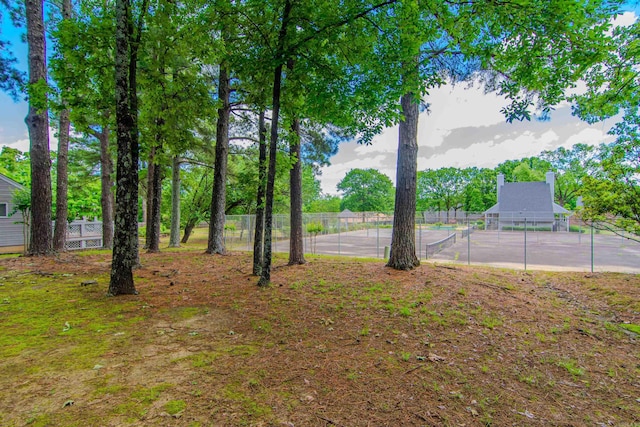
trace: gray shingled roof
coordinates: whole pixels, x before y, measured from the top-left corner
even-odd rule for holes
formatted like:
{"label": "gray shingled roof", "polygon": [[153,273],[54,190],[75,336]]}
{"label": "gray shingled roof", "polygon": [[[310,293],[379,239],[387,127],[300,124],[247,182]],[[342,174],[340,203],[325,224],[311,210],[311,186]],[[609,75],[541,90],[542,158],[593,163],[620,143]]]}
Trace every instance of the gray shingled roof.
{"label": "gray shingled roof", "polygon": [[506,183],[501,187],[500,192],[499,203],[490,208],[486,213],[497,213],[508,218],[525,218],[534,219],[538,221],[553,221],[554,217],[554,213],[569,213],[565,209],[554,203],[552,199],[549,185],[545,182],[520,182],[518,183]]}
{"label": "gray shingled roof", "polygon": [[346,209],[344,210],[338,214],[338,218],[345,219],[352,218],[356,218],[360,217],[348,209]]}
{"label": "gray shingled roof", "polygon": [[26,188],[22,185],[13,180],[2,174],[0,174],[0,180],[4,181],[10,185],[15,187],[19,189],[24,189]]}
{"label": "gray shingled roof", "polygon": [[544,182],[522,182],[518,183],[505,183],[500,192],[500,212],[518,212],[522,211],[531,212],[542,212],[553,213],[553,208],[549,185]]}
{"label": "gray shingled roof", "polygon": [[553,205],[553,210],[554,214],[567,214],[571,213],[570,211],[559,205],[554,202]]}

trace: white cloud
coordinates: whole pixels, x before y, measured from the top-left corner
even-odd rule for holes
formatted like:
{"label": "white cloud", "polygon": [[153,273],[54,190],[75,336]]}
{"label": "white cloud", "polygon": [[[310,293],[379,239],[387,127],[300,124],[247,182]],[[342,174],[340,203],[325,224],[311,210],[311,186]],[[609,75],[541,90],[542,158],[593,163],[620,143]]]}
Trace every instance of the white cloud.
{"label": "white cloud", "polygon": [[[477,85],[467,89],[461,85],[453,87],[448,86],[432,91],[428,98],[431,112],[420,113],[418,136],[418,170],[446,167],[485,167],[492,168],[507,160],[515,160],[536,155],[545,150],[555,150],[558,146],[570,147],[577,143],[596,145],[614,139],[606,133],[616,118],[594,125],[589,125],[572,116],[569,104],[557,106],[549,121],[536,121],[507,123],[499,110],[507,104],[506,100],[494,94],[487,94]],[[332,165],[324,168],[321,178],[322,190],[328,194],[337,194],[336,184],[353,168],[375,168],[395,181],[398,138],[398,126],[385,130],[374,138],[371,146],[359,146],[354,143],[341,144],[338,154],[331,159]]]}
{"label": "white cloud", "polygon": [[12,141],[13,142],[3,141],[0,145],[3,146],[8,146],[8,147],[20,150],[21,152],[25,152],[29,151],[30,146],[30,142],[27,136],[26,138]]}
{"label": "white cloud", "polygon": [[[5,146],[16,149],[20,150],[21,152],[25,152],[29,151],[30,147],[30,142],[28,132],[25,132],[21,138],[10,141],[7,140],[8,138],[0,133],[0,147]],[[56,130],[50,127],[49,130],[49,144],[51,151],[57,151],[58,141],[56,134]]]}
{"label": "white cloud", "polygon": [[370,145],[358,145],[354,150],[355,153],[359,155],[370,155],[373,153],[395,153],[397,150],[397,145],[398,125],[393,127],[384,129],[381,134],[375,136]]}
{"label": "white cloud", "polygon": [[432,169],[436,169],[444,167],[457,167],[461,168],[477,166],[478,167],[494,167],[498,164],[511,159],[516,159],[536,155],[540,153],[551,139],[553,132],[549,132],[543,137],[537,138],[530,132],[525,132],[515,138],[512,138],[500,141],[491,141],[475,143],[465,148],[456,148],[449,150],[444,153],[435,155],[428,158],[423,157],[418,160],[418,169],[423,170],[428,168]]}
{"label": "white cloud", "polygon": [[634,11],[628,11],[623,13],[616,16],[612,21],[613,27],[621,27],[619,26],[625,27],[629,26],[635,23],[638,17]]}
{"label": "white cloud", "polygon": [[[345,176],[351,169],[364,169],[371,168],[376,169],[390,176],[388,172],[388,163],[386,163],[387,156],[383,155],[377,155],[369,157],[365,154],[363,157],[359,157],[346,161],[338,162],[326,167],[322,168],[321,182],[322,186],[322,191],[327,194],[336,194],[337,190],[336,186]],[[371,148],[371,146],[359,146],[356,148]],[[350,143],[354,145],[355,143]]]}
{"label": "white cloud", "polygon": [[[504,116],[499,112],[508,102],[494,93],[485,93],[484,88],[477,84],[467,84],[447,85],[432,89],[425,100],[429,105],[429,112],[420,113],[418,128],[418,145],[422,148],[432,148],[441,147],[454,130],[461,128],[486,127],[505,122]],[[350,149],[343,143],[340,148],[341,152],[331,160],[333,165],[323,168],[321,179],[323,191],[330,194],[336,194],[335,186],[351,168],[376,168],[381,172],[386,174],[395,182],[395,162],[398,144],[398,125],[385,129],[374,138],[371,145],[358,145]]]}
{"label": "white cloud", "polygon": [[612,136],[607,134],[607,131],[600,129],[596,127],[590,127],[582,130],[578,133],[573,135],[566,140],[567,141],[561,145],[565,147],[570,147],[576,144],[581,143],[589,145],[597,145],[604,142],[609,142],[613,140]]}

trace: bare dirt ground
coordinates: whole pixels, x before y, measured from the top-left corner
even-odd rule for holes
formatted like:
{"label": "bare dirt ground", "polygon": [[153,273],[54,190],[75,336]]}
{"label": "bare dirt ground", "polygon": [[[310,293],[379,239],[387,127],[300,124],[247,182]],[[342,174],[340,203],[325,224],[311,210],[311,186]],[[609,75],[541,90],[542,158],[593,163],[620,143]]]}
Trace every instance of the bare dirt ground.
{"label": "bare dirt ground", "polygon": [[139,296],[105,297],[109,276],[109,252],[72,253],[50,258],[2,257],[0,268],[0,425],[7,426],[484,426],[639,426],[640,418],[640,276],[631,274],[534,272],[428,263],[408,273],[391,270],[379,261],[307,256],[307,265],[286,266],[286,258],[276,258],[271,287],[259,289],[251,272],[251,255],[240,251],[223,256],[204,255],[201,251],[186,250],[141,255],[143,267],[135,272]]}

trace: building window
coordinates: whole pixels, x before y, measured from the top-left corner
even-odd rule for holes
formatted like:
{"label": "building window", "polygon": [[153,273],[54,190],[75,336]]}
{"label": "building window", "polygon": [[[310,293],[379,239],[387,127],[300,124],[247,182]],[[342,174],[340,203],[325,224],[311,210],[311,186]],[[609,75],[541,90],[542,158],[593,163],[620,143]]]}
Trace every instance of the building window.
{"label": "building window", "polygon": [[9,216],[8,208],[8,204],[6,203],[0,203],[0,218],[4,218]]}

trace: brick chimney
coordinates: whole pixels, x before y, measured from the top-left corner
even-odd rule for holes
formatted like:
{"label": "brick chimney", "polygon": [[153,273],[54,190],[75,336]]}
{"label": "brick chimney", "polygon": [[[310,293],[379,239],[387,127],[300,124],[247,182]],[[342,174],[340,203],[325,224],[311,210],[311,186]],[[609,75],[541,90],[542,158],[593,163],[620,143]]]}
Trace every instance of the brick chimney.
{"label": "brick chimney", "polygon": [[497,201],[499,204],[500,200],[500,192],[503,185],[504,187],[504,175],[501,173],[497,175]]}

